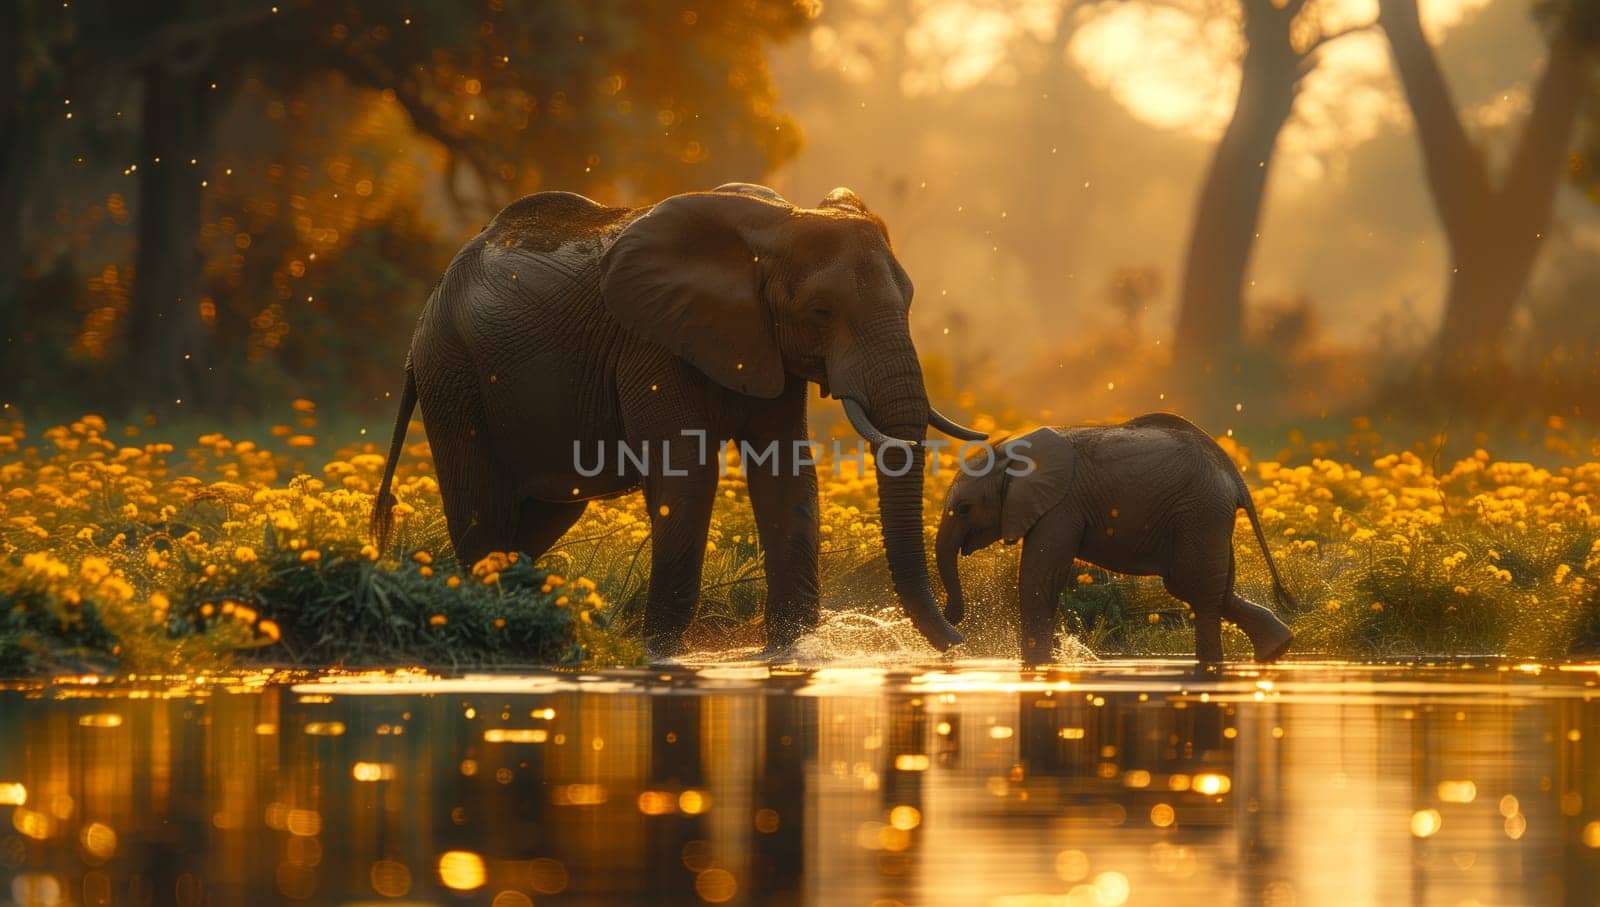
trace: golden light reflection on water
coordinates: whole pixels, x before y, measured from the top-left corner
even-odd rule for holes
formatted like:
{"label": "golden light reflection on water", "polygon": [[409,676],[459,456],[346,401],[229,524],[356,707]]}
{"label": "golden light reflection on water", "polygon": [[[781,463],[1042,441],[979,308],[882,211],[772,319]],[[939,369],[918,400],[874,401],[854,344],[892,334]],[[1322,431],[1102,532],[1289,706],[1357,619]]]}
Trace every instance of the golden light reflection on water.
{"label": "golden light reflection on water", "polygon": [[68,683],[0,693],[0,899],[19,903],[456,902],[501,904],[634,902],[642,893],[665,903],[1115,905],[1208,899],[1223,904],[1578,903],[1600,887],[1600,770],[1590,748],[1600,729],[1600,675],[1590,670],[1359,668],[1309,665],[1198,680],[1176,664],[1144,662],[1024,675],[989,664],[925,671],[838,669],[807,673],[738,665],[694,672],[439,679],[411,672],[281,684],[266,678],[191,678],[180,688]]}

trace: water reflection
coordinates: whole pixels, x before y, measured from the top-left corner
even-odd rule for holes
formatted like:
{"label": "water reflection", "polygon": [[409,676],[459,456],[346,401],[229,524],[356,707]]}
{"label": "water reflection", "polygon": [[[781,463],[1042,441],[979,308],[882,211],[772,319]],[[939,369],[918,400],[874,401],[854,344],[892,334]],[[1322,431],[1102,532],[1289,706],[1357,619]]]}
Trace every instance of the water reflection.
{"label": "water reflection", "polygon": [[1138,663],[1028,676],[983,664],[926,672],[722,668],[692,673],[615,672],[593,677],[347,678],[291,684],[268,675],[148,689],[67,683],[0,693],[0,896],[18,904],[483,903],[664,903],[1114,905],[1203,900],[1217,904],[1590,904],[1600,888],[1600,768],[1591,755],[1600,720],[1596,671],[1499,667],[1394,669],[1307,665],[1196,682],[1175,665]]}

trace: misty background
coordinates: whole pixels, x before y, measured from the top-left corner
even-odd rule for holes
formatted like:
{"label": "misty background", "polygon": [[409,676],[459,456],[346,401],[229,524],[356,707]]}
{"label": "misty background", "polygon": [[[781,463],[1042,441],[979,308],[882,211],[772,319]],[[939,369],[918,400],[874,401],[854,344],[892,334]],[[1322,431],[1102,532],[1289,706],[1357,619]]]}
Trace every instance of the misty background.
{"label": "misty background", "polygon": [[[992,421],[1105,419],[1177,405],[1223,428],[1296,424],[1400,407],[1437,422],[1439,407],[1483,419],[1591,418],[1600,408],[1600,219],[1586,148],[1594,136],[1596,15],[1582,0],[1421,0],[1421,22],[1469,141],[1497,179],[1525,143],[1555,41],[1577,45],[1572,115],[1546,129],[1560,159],[1526,169],[1551,187],[1529,276],[1506,292],[1511,312],[1460,359],[1438,354],[1447,301],[1460,291],[1452,235],[1442,228],[1413,112],[1374,0],[1289,0],[1279,70],[1249,69],[1247,32],[1285,10],[1264,0],[816,0],[675,7],[490,1],[479,4],[257,4],[20,4],[8,13],[0,277],[0,391],[5,407],[254,418],[306,397],[368,416],[386,411],[415,318],[450,255],[508,200],[537,189],[573,189],[611,204],[641,204],[734,179],[768,183],[799,205],[849,185],[882,217],[917,288],[913,325],[936,400]],[[1209,230],[1196,205],[1209,178],[1228,204],[1250,196],[1245,170],[1211,172],[1224,131],[1238,124],[1241,71],[1280,81],[1287,117],[1256,144],[1264,186],[1237,299],[1197,289],[1188,248]],[[1192,298],[1187,360],[1173,349],[1184,294]],[[1465,220],[1491,226],[1500,217],[1490,205]]]}

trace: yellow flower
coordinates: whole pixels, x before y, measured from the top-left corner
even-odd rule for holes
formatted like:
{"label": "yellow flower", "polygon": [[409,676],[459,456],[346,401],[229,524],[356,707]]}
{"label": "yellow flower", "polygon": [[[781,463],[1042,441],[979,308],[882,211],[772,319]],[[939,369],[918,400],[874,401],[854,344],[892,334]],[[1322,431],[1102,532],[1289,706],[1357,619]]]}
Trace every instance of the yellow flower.
{"label": "yellow flower", "polygon": [[92,584],[99,582],[111,573],[111,568],[109,562],[101,557],[92,556],[84,558],[80,567],[80,576],[86,581]]}
{"label": "yellow flower", "polygon": [[[473,565],[472,572],[474,576],[484,577],[488,574],[495,573],[508,567],[511,563],[503,552],[491,552]],[[490,582],[486,578],[485,582]]]}
{"label": "yellow flower", "polygon": [[447,587],[454,589],[460,586],[461,581],[459,576],[451,575],[446,582]]}
{"label": "yellow flower", "polygon": [[434,562],[431,554],[425,550],[418,550],[412,556],[412,560],[421,565],[430,565]]}
{"label": "yellow flower", "polygon": [[107,596],[119,602],[130,602],[134,596],[134,590],[128,582],[119,576],[111,576],[102,581],[99,587],[100,591]]}
{"label": "yellow flower", "polygon": [[233,556],[235,561],[242,564],[252,563],[257,561],[257,554],[253,549],[247,546],[238,546],[235,550]]}
{"label": "yellow flower", "polygon": [[423,566],[419,568],[419,574],[423,577],[431,577],[433,574],[433,568],[429,566]]}
{"label": "yellow flower", "polygon": [[442,614],[434,614],[429,619],[429,624],[434,627],[440,627],[444,626],[449,622],[446,616]]}
{"label": "yellow flower", "polygon": [[314,563],[321,560],[321,556],[320,551],[313,549],[304,550],[300,555],[300,561],[303,563]]}
{"label": "yellow flower", "polygon": [[271,620],[261,620],[256,628],[266,637],[274,641],[278,641],[281,637],[281,632],[277,623]]}

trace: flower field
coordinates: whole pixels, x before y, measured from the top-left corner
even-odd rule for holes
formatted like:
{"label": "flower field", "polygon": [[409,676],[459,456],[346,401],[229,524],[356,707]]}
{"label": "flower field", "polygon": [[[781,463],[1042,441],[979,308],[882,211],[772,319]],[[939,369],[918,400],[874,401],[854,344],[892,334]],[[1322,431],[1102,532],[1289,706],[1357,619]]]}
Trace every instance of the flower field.
{"label": "flower field", "polygon": [[[263,440],[234,440],[212,432],[193,439],[149,440],[150,427],[112,428],[96,415],[37,431],[19,420],[0,421],[0,672],[13,674],[68,670],[191,673],[239,663],[465,666],[523,664],[567,666],[638,663],[637,625],[650,563],[647,524],[638,495],[595,504],[554,550],[537,561],[511,553],[460,566],[452,558],[425,441],[408,445],[397,480],[397,533],[391,549],[378,552],[367,539],[368,514],[384,455],[371,443],[318,455],[313,404],[298,401],[300,427],[278,426]],[[1600,461],[1575,444],[1552,444],[1544,465],[1497,460],[1484,451],[1437,466],[1409,449],[1356,462],[1307,444],[1259,461],[1225,440],[1252,487],[1269,540],[1298,607],[1285,613],[1298,635],[1295,652],[1347,657],[1502,655],[1552,660],[1600,650]],[[761,556],[740,476],[725,478],[708,545],[702,606],[690,641],[707,649],[760,644]],[[1192,653],[1187,617],[1155,580],[1117,577],[1087,566],[1062,604],[1065,625],[1098,652]],[[870,472],[834,477],[823,463],[822,574],[825,610],[892,617]],[[970,598],[967,654],[1014,654],[1013,607],[1016,550],[996,547],[962,563]],[[1241,595],[1269,603],[1264,565],[1242,516],[1236,541]],[[949,456],[926,492],[929,542],[954,459]],[[1229,630],[1230,656],[1247,655],[1243,636]],[[909,629],[890,633],[897,645],[916,646]]]}

